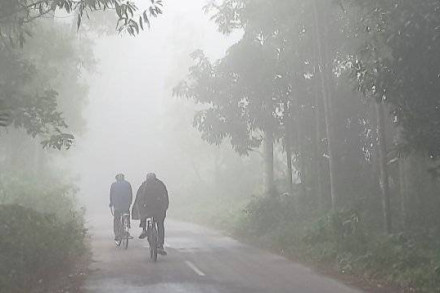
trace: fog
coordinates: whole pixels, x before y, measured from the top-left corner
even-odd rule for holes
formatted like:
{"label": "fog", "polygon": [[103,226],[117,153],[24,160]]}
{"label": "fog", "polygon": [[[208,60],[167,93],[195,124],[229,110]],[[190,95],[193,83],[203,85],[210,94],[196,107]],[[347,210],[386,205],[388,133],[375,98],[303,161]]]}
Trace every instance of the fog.
{"label": "fog", "polygon": [[214,292],[218,293],[317,292],[341,293],[368,292],[440,292],[440,130],[440,13],[439,0],[338,0],[41,0],[0,0],[0,293],[45,292]]}
{"label": "fog", "polygon": [[[190,103],[172,96],[172,89],[180,79],[184,78],[191,63],[190,54],[197,49],[203,49],[213,61],[224,55],[227,48],[238,39],[238,34],[223,36],[202,10],[205,1],[192,1],[186,4],[176,0],[167,2],[165,6],[167,13],[154,21],[152,28],[136,37],[118,35],[101,37],[94,40],[94,51],[97,61],[97,72],[86,77],[86,81],[89,86],[89,100],[83,115],[87,122],[87,130],[69,154],[69,162],[73,167],[72,172],[80,175],[80,198],[89,211],[107,209],[109,198],[109,190],[116,174],[123,172],[135,191],[144,180],[147,172],[153,172],[166,183],[172,196],[179,194],[179,190],[185,183],[181,182],[184,175],[193,172],[188,156],[193,154],[184,153],[181,137],[187,135],[188,139],[199,140],[196,130],[191,127],[191,117],[195,112]],[[176,128],[178,123],[188,123],[188,127]],[[195,174],[188,178],[194,180]]]}

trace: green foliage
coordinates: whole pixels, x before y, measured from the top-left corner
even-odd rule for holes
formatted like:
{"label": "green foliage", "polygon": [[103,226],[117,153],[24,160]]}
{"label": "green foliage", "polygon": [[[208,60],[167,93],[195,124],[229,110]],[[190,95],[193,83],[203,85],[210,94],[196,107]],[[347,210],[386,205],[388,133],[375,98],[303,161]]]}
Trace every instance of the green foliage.
{"label": "green foliage", "polygon": [[[58,149],[63,148],[69,148],[73,142],[74,136],[66,132],[69,125],[70,131],[81,132],[81,108],[87,93],[80,79],[83,72],[92,69],[94,64],[93,55],[90,48],[90,44],[85,37],[80,44],[76,39],[64,34],[71,31],[69,26],[61,25],[54,27],[51,23],[42,22],[34,23],[34,29],[39,33],[28,41],[26,48],[19,50],[12,50],[0,45],[0,65],[2,69],[0,73],[0,111],[8,114],[11,127],[24,129],[32,137],[39,137],[45,147]],[[58,42],[59,46],[51,46],[52,42]]]}
{"label": "green foliage", "polygon": [[16,205],[0,205],[0,232],[1,236],[0,241],[0,288],[6,292],[27,292],[32,288],[34,289],[45,284],[52,278],[56,278],[58,273],[71,265],[71,260],[78,257],[86,251],[84,244],[85,232],[82,222],[71,219],[67,221],[61,221],[53,215],[44,214]]}
{"label": "green foliage", "polygon": [[134,1],[108,0],[95,0],[91,1],[87,0],[37,0],[6,0],[0,2],[0,40],[6,40],[14,47],[19,46],[23,47],[26,38],[30,37],[33,33],[32,26],[35,21],[48,16],[53,18],[58,10],[68,14],[74,14],[76,17],[76,23],[78,30],[85,15],[88,19],[92,12],[105,10],[113,11],[118,18],[117,27],[118,32],[126,32],[132,35],[136,35],[144,28],[144,24],[150,26],[150,17],[156,17],[162,13],[163,0],[151,0],[150,7],[140,12]]}
{"label": "green foliage", "polygon": [[348,210],[324,216],[315,221],[311,218],[307,218],[306,214],[314,214],[306,211],[295,212],[295,201],[293,197],[270,198],[265,197],[261,198],[256,198],[249,203],[245,210],[245,214],[238,226],[237,234],[252,237],[262,238],[272,246],[278,250],[288,250],[292,251],[293,247],[303,247],[311,250],[307,255],[320,260],[334,257],[339,251],[350,252],[357,252],[365,250],[366,236],[357,212],[353,210]]}
{"label": "green foliage", "polygon": [[119,32],[125,31],[134,36],[144,27],[144,23],[149,25],[149,18],[161,14],[162,0],[150,1],[150,5],[145,11],[139,12],[134,2],[114,0],[83,1],[57,0],[31,1],[27,0],[13,1],[8,0],[0,2],[0,66],[2,70],[0,74],[0,127],[11,125],[24,129],[33,137],[38,136],[42,141],[43,148],[69,149],[75,137],[72,133],[67,133],[68,126],[71,131],[79,131],[80,111],[83,104],[83,98],[87,93],[84,85],[79,81],[81,73],[93,67],[93,55],[88,38],[82,38],[81,42],[72,37],[71,26],[54,21],[50,22],[43,19],[49,16],[55,18],[60,11],[77,16],[78,29],[84,16],[89,17],[89,13],[100,10],[114,10],[118,19],[117,28]]}
{"label": "green foliage", "polygon": [[6,111],[10,115],[14,127],[26,129],[29,135],[34,137],[37,135],[48,136],[55,130],[59,131],[67,126],[65,122],[57,108],[57,93],[49,89],[34,87],[35,77],[38,71],[33,64],[23,58],[20,54],[4,49],[0,49],[0,66],[2,70],[0,74],[0,80],[3,85],[0,89],[1,110]]}
{"label": "green foliage", "polygon": [[248,204],[244,211],[246,216],[244,219],[244,228],[243,233],[247,231],[250,235],[267,234],[281,226],[285,225],[289,219],[292,220],[296,218],[295,213],[294,202],[292,198],[288,197],[281,199],[270,197],[264,197],[260,198],[256,197]]}
{"label": "green foliage", "polygon": [[190,73],[187,80],[180,83],[174,90],[174,94],[188,98],[199,104],[203,105],[202,110],[199,110],[194,118],[194,125],[202,134],[203,139],[212,144],[220,145],[227,138],[229,138],[234,149],[241,154],[247,154],[250,150],[259,146],[261,142],[261,135],[258,131],[251,108],[258,109],[256,106],[252,107],[246,93],[241,89],[242,85],[238,84],[239,76],[228,66],[233,64],[225,60],[216,64],[212,64],[206,56],[201,51],[197,51],[192,54],[193,59],[196,64],[190,68]]}
{"label": "green foliage", "polygon": [[37,176],[29,172],[9,172],[0,173],[0,204],[15,204],[33,209],[39,212],[49,214],[56,214],[61,221],[68,220],[82,216],[77,214],[78,208],[76,204],[75,197],[77,190],[75,186],[70,183],[64,183],[62,179],[56,176],[41,173]]}
{"label": "green foliage", "polygon": [[414,150],[436,158],[440,155],[440,139],[438,130],[440,101],[437,94],[440,90],[439,75],[440,60],[437,53],[440,49],[439,27],[440,21],[438,14],[440,7],[439,1],[433,0],[415,2],[410,0],[400,1],[395,0],[377,1],[353,1],[348,2],[355,5],[358,9],[351,10],[352,6],[348,5],[350,14],[360,14],[362,18],[354,20],[353,25],[356,37],[361,39],[353,65],[353,74],[359,89],[366,94],[380,101],[385,100],[391,107],[392,115],[396,117],[396,123],[403,128],[401,135],[401,148],[407,152]]}
{"label": "green foliage", "polygon": [[304,261],[308,263],[330,265],[342,273],[360,276],[373,281],[396,284],[408,290],[417,290],[421,292],[433,292],[440,289],[440,250],[435,243],[439,243],[438,236],[433,235],[427,238],[425,234],[406,234],[402,233],[386,236],[368,233],[364,223],[358,212],[354,210],[345,210],[319,217],[321,218],[299,216],[292,211],[292,198],[255,198],[249,203],[234,229],[236,235],[268,248],[278,251],[290,257]]}
{"label": "green foliage", "polygon": [[[411,290],[415,287],[428,292],[438,291],[437,236],[424,243],[423,237],[438,230],[438,180],[432,179],[427,172],[429,166],[434,174],[439,169],[430,165],[439,158],[440,142],[438,137],[439,111],[439,2],[434,0],[418,2],[409,0],[337,1],[320,0],[302,1],[225,0],[211,2],[206,8],[222,33],[243,32],[243,38],[231,47],[224,58],[213,62],[199,51],[193,54],[194,63],[187,78],[176,87],[176,93],[202,105],[193,123],[206,141],[216,145],[229,138],[237,152],[247,153],[261,144],[261,133],[269,129],[274,132],[275,139],[284,142],[284,152],[290,141],[293,162],[303,189],[297,199],[286,197],[253,199],[235,223],[235,232],[256,242],[299,259],[329,264],[344,273],[350,273],[399,284]],[[424,231],[417,235],[397,235],[385,236],[377,234],[382,221],[380,190],[379,165],[382,172],[389,180],[392,215],[395,231]],[[382,101],[386,103],[389,114],[380,128],[371,104]],[[326,212],[330,200],[337,202],[335,214]],[[379,156],[379,129],[383,138],[380,145],[387,146],[383,156]],[[285,176],[284,170],[276,170],[279,176]],[[276,159],[280,160],[282,152],[278,150]]]}
{"label": "green foliage", "polygon": [[[45,164],[38,164],[39,173],[33,172],[29,159],[22,155],[17,157],[9,153],[8,159],[2,162],[0,174],[0,230],[2,236],[0,240],[0,288],[8,288],[6,292],[29,292],[29,288],[33,288],[37,292],[41,286],[41,292],[45,292],[45,288],[57,279],[58,274],[68,274],[86,250],[85,244],[84,211],[78,208],[75,198],[77,190],[64,173],[55,172],[46,159]],[[21,165],[20,159],[25,161],[25,165]],[[34,145],[42,153],[42,149]],[[23,146],[15,145],[24,150]]]}

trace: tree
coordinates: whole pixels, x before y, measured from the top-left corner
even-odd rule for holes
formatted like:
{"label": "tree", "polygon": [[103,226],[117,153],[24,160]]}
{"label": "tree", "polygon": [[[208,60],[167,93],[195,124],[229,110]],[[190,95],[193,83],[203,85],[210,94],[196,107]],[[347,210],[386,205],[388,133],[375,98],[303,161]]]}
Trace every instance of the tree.
{"label": "tree", "polygon": [[[195,116],[194,125],[202,134],[202,138],[210,143],[219,145],[227,137],[236,151],[241,154],[246,154],[253,149],[259,147],[264,138],[265,142],[266,182],[268,191],[273,193],[273,147],[272,149],[274,131],[276,130],[277,120],[272,111],[275,107],[272,101],[270,90],[266,86],[270,81],[266,80],[266,76],[259,71],[255,62],[262,53],[261,46],[250,40],[245,40],[232,47],[225,58],[213,64],[200,51],[193,54],[196,64],[190,70],[190,74],[187,81],[182,82],[175,88],[175,94],[189,98],[205,106]],[[251,53],[244,58],[243,53]],[[248,48],[252,53],[242,48]]]}
{"label": "tree", "polygon": [[34,137],[38,135],[42,136],[44,145],[60,149],[62,147],[70,147],[73,140],[73,136],[62,131],[68,127],[57,107],[57,92],[39,83],[36,77],[38,73],[38,69],[28,61],[24,59],[22,55],[14,51],[5,50],[0,50],[0,66],[2,70],[0,74],[0,99],[2,106],[2,111],[9,116],[9,124],[12,123],[14,127],[25,129],[29,135]]}
{"label": "tree", "polygon": [[392,228],[392,223],[390,201],[390,196],[389,179],[387,163],[387,148],[386,144],[385,123],[385,117],[383,104],[384,103],[380,102],[375,103],[375,108],[377,119],[378,145],[378,155],[380,175],[380,187],[382,195],[382,204],[384,223],[384,231],[390,235]]}
{"label": "tree", "polygon": [[[438,96],[440,85],[438,81],[438,69],[440,65],[438,54],[440,47],[439,31],[440,19],[438,15],[440,3],[434,0],[416,2],[408,0],[400,1],[393,0],[379,1],[355,1],[348,1],[355,5],[354,12],[362,16],[358,26],[357,34],[361,40],[356,59],[353,66],[359,89],[366,94],[379,101],[384,100],[390,107],[391,113],[396,119],[396,124],[402,127],[400,149],[404,152],[417,151],[436,159],[440,154],[440,134],[438,126],[440,122],[440,100]],[[349,5],[348,9],[354,7]]]}
{"label": "tree", "polygon": [[[424,192],[419,191],[412,194],[415,198],[411,199],[409,193],[414,183],[407,174],[413,168],[419,170],[420,162],[425,162],[427,157],[434,162],[438,160],[440,153],[440,138],[438,127],[440,120],[440,100],[438,96],[440,85],[438,78],[439,59],[437,53],[440,48],[439,31],[440,19],[437,14],[440,7],[439,1],[428,0],[420,2],[387,0],[383,1],[353,1],[344,1],[344,7],[348,15],[351,15],[353,24],[352,39],[356,49],[349,63],[355,85],[365,96],[375,101],[378,121],[377,126],[381,193],[383,198],[383,206],[384,230],[389,233],[391,229],[391,215],[389,183],[391,158],[395,157],[399,162],[400,169],[398,177],[400,182],[400,201],[402,222],[407,228],[409,216],[408,202],[417,201],[431,193],[428,187],[434,183],[430,182],[423,187]],[[385,137],[383,108],[389,109],[389,114],[397,130],[393,140]],[[432,206],[436,200],[430,198],[425,202]],[[418,173],[416,178],[423,177],[427,170]],[[427,208],[421,205],[415,212],[421,212]],[[387,148],[385,144],[392,146]]]}
{"label": "tree", "polygon": [[117,30],[121,32],[125,31],[131,35],[136,35],[144,28],[144,24],[150,26],[150,17],[155,17],[162,13],[162,0],[151,0],[151,5],[145,10],[139,12],[136,4],[132,1],[110,0],[9,0],[5,0],[0,3],[0,39],[8,39],[12,45],[18,45],[23,46],[26,38],[32,35],[32,24],[37,20],[47,16],[54,16],[57,11],[61,11],[68,14],[74,14],[77,19],[77,27],[79,28],[84,16],[89,17],[89,13],[100,10],[114,10],[118,18],[117,26]]}
{"label": "tree", "polygon": [[[18,0],[8,0],[0,2],[0,51],[2,72],[0,74],[0,111],[2,115],[1,127],[12,124],[15,128],[24,128],[31,137],[39,136],[43,138],[43,146],[60,149],[64,147],[69,148],[73,142],[74,136],[66,132],[68,126],[62,114],[58,109],[59,91],[53,90],[54,76],[47,76],[46,71],[30,61],[27,55],[32,56],[33,52],[25,52],[16,48],[19,46],[23,49],[26,38],[48,31],[47,27],[54,27],[63,25],[55,22],[48,23],[43,21],[46,16],[54,17],[59,11],[70,14],[74,14],[77,18],[77,27],[79,28],[84,15],[89,17],[89,13],[93,11],[114,9],[118,18],[117,28],[119,32],[125,31],[132,35],[139,33],[146,23],[149,27],[149,19],[162,13],[162,0],[151,1],[151,6],[139,15],[134,14],[139,10],[133,2],[114,0],[79,1],[69,0]],[[67,45],[71,41],[67,39],[59,42]],[[65,59],[78,60],[78,56],[72,56]],[[65,30],[67,36],[71,37],[70,30]],[[69,73],[77,73],[77,67]],[[53,37],[49,34],[45,34],[48,39]],[[77,75],[71,77],[77,80]],[[63,94],[67,92],[65,86]],[[88,59],[84,64],[89,64]],[[45,25],[46,29],[40,29]],[[40,45],[44,48],[44,43]]]}

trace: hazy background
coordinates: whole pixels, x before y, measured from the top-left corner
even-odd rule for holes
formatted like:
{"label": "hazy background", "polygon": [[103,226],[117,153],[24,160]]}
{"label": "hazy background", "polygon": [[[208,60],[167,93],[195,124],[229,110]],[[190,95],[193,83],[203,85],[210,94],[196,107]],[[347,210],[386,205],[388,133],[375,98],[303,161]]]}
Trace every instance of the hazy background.
{"label": "hazy background", "polygon": [[[184,154],[181,137],[194,140],[200,135],[191,127],[193,111],[190,103],[172,97],[172,89],[187,73],[187,68],[192,64],[189,54],[198,49],[203,49],[213,60],[222,57],[226,49],[239,38],[234,35],[227,37],[217,31],[216,26],[202,10],[205,0],[182,1],[172,0],[165,3],[165,14],[153,21],[151,30],[143,32],[138,37],[122,36],[105,36],[95,40],[94,52],[98,62],[96,67],[97,73],[86,77],[90,89],[88,106],[84,112],[87,125],[86,134],[79,138],[68,157],[68,162],[73,168],[73,173],[79,174],[80,199],[90,210],[107,208],[110,184],[114,181],[115,174],[122,172],[132,185],[134,194],[148,172],[154,172],[167,184],[171,197],[177,195],[187,172],[193,173]],[[200,140],[199,144],[206,144]]]}

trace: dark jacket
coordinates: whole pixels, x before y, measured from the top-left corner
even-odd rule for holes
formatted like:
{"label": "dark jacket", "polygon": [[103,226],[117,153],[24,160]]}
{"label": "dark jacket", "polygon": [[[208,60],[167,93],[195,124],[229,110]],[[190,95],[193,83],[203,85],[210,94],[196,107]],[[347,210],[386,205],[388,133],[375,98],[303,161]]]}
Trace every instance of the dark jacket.
{"label": "dark jacket", "polygon": [[132,209],[132,218],[135,220],[139,220],[150,217],[163,215],[169,207],[169,201],[168,192],[166,187],[164,183],[158,179],[155,179],[150,181],[146,181],[142,183],[137,192],[135,202]]}
{"label": "dark jacket", "polygon": [[124,180],[120,180],[122,181],[118,181],[114,182],[111,186],[110,193],[110,205],[114,207],[115,210],[125,211],[129,211],[130,207],[132,203],[133,196],[132,195],[132,188],[129,182],[128,182]]}

